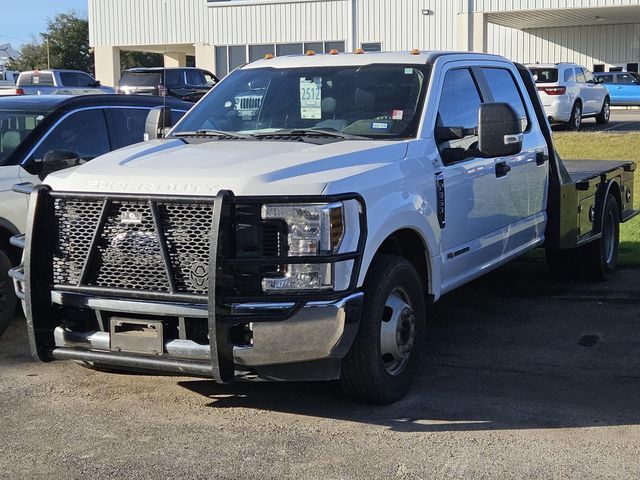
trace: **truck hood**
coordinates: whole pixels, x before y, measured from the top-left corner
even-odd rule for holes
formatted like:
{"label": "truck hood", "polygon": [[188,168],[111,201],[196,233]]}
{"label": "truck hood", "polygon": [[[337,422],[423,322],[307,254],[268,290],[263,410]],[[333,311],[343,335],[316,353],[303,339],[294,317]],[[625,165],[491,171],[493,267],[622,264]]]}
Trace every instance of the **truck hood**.
{"label": "truck hood", "polygon": [[391,141],[338,141],[323,145],[292,141],[268,141],[218,140],[190,143],[182,139],[165,139],[138,144],[106,154],[82,166],[49,175],[44,182],[55,190],[83,192],[172,194],[193,195],[215,195],[221,190],[230,190],[237,195],[306,195],[321,194],[329,183],[382,167],[405,157],[407,150],[407,142]]}

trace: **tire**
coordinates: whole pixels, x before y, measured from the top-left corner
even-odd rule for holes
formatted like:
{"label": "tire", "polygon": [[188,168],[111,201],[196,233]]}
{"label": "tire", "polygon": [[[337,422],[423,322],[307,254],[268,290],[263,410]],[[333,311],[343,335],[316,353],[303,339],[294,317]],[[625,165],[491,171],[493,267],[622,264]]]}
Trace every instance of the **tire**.
{"label": "tire", "polygon": [[343,360],[340,384],[346,394],[359,401],[372,404],[389,404],[401,399],[408,391],[420,360],[425,332],[425,300],[422,282],[414,266],[407,260],[401,257],[390,255],[381,255],[375,259],[365,281],[364,288],[365,295],[359,331],[350,351]]}
{"label": "tire", "polygon": [[595,117],[597,124],[605,125],[609,123],[610,117],[610,98],[605,98],[602,108],[599,114]]}
{"label": "tire", "polygon": [[606,200],[602,222],[602,235],[600,239],[578,248],[578,260],[586,278],[590,280],[605,280],[615,271],[619,246],[620,230],[620,209],[617,201],[614,196],[610,194]]}
{"label": "tire", "polygon": [[13,318],[15,314],[17,303],[17,298],[15,294],[12,281],[8,274],[13,265],[5,251],[0,250],[0,336]]}
{"label": "tire", "polygon": [[575,280],[579,275],[579,266],[576,248],[571,249],[555,250],[547,248],[545,251],[546,263],[549,270],[554,277],[559,280]]}
{"label": "tire", "polygon": [[570,131],[579,131],[582,126],[582,105],[580,101],[576,101],[572,109],[571,115],[566,125],[566,129]]}

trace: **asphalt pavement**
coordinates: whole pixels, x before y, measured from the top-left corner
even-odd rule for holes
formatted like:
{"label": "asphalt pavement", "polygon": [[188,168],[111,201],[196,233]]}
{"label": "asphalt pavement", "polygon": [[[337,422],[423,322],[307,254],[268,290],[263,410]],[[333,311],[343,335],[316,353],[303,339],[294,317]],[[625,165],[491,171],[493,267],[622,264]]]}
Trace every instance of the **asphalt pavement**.
{"label": "asphalt pavement", "polygon": [[446,478],[467,479],[501,478],[625,479],[640,476],[640,270],[621,270],[607,283],[562,283],[552,280],[538,257],[517,261],[446,296],[429,310],[429,336],[421,372],[408,397],[389,407],[362,406],[345,399],[335,383],[251,384],[218,385],[208,380],[179,377],[101,373],[70,362],[37,363],[30,359],[23,318],[17,318],[0,342],[0,478],[130,478],[309,479]]}
{"label": "asphalt pavement", "polygon": [[609,124],[605,125],[598,125],[595,121],[595,119],[584,119],[583,124],[583,131],[599,131],[622,132],[636,132],[640,131],[640,109],[612,109]]}

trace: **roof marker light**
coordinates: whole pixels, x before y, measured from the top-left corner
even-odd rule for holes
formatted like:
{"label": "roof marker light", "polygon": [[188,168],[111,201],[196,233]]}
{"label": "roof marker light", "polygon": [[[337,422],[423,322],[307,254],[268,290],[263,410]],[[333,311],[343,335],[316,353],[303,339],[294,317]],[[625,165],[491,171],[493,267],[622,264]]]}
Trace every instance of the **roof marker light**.
{"label": "roof marker light", "polygon": [[309,56],[313,56],[317,53],[316,52],[312,50],[308,50],[305,55]]}
{"label": "roof marker light", "polygon": [[264,57],[265,60],[269,60],[274,58],[274,55],[271,53],[267,53]]}
{"label": "roof marker light", "polygon": [[354,50],[354,54],[359,54],[357,55],[363,54],[366,52],[363,49],[359,48],[358,48]]}
{"label": "roof marker light", "polygon": [[338,55],[339,53],[340,52],[336,49],[333,49],[329,51],[329,54],[332,55]]}
{"label": "roof marker light", "polygon": [[419,55],[421,52],[421,50],[419,49],[412,49],[410,52],[411,55]]}

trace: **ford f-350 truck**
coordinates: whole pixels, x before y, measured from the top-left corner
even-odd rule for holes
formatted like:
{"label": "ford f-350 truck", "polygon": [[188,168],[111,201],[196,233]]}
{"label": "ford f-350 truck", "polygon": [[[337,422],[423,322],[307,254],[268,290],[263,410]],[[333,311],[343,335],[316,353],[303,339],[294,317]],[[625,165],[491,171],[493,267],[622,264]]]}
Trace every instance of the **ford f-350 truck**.
{"label": "ford f-350 truck", "polygon": [[40,360],[73,359],[99,367],[165,372],[210,377],[222,383],[236,379],[303,380],[339,380],[347,393],[364,402],[389,403],[404,396],[420,363],[427,303],[537,247],[544,247],[554,273],[604,278],[615,269],[620,223],[633,218],[633,162],[562,162],[554,148],[549,126],[529,70],[502,57],[483,54],[411,51],[399,53],[309,55],[264,59],[241,67],[224,79],[164,138],[113,152],[82,166],[51,174],[42,186],[18,185],[16,189],[31,194],[27,234],[12,241],[24,249],[23,265],[12,272],[18,295],[23,297],[32,352]]}

